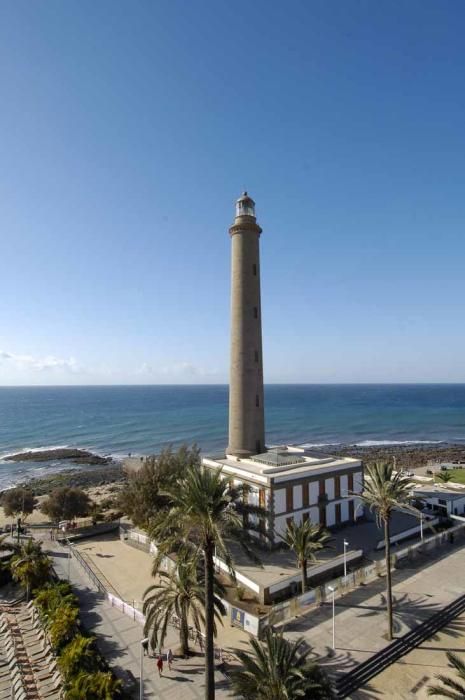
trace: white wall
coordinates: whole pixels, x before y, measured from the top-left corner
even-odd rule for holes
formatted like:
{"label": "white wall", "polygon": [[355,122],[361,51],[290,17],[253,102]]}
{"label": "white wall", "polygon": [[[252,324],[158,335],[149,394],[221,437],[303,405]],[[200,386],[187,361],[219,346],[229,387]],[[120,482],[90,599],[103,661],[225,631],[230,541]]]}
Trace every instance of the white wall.
{"label": "white wall", "polygon": [[329,478],[325,480],[325,490],[329,500],[333,500],[334,498],[335,493],[334,478]]}
{"label": "white wall", "polygon": [[310,516],[309,516],[312,523],[319,524],[319,509],[316,507],[311,507],[309,513],[310,511]]}
{"label": "white wall", "polygon": [[340,478],[340,480],[341,496],[345,496],[348,495],[348,476],[343,474]]}
{"label": "white wall", "polygon": [[275,517],[274,528],[275,534],[278,535],[282,535],[286,531],[287,525],[286,521],[286,517],[290,517],[288,516],[277,516],[279,517]]}
{"label": "white wall", "polygon": [[314,482],[310,482],[310,496],[309,501],[310,505],[318,504],[319,486],[318,480]]}
{"label": "white wall", "polygon": [[274,510],[276,514],[280,513],[285,512],[286,508],[286,489],[280,489],[275,491],[274,492]]}
{"label": "white wall", "polygon": [[349,504],[348,500],[345,500],[341,502],[341,519],[343,522],[348,520],[349,518]]}
{"label": "white wall", "polygon": [[302,485],[298,485],[293,487],[293,506],[294,510],[300,509],[302,506]]}
{"label": "white wall", "polygon": [[362,472],[356,472],[358,473],[354,473],[353,477],[354,487],[354,492],[357,493],[361,493],[363,489],[362,476]]}
{"label": "white wall", "polygon": [[248,496],[248,502],[252,505],[256,506],[259,505],[259,493],[258,489],[252,488],[249,493]]}

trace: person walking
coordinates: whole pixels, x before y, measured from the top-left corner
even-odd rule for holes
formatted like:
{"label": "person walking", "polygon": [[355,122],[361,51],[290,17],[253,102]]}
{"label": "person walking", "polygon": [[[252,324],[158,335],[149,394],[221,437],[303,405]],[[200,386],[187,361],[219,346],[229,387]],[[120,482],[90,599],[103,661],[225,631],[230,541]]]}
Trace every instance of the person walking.
{"label": "person walking", "polygon": [[142,644],[143,648],[143,654],[149,656],[149,640],[145,638]]}
{"label": "person walking", "polygon": [[159,674],[160,678],[162,676],[163,668],[163,659],[161,654],[158,655],[157,663],[157,667]]}
{"label": "person walking", "polygon": [[170,648],[167,654],[167,659],[168,667],[170,671],[172,670],[173,656],[173,654],[171,648]]}

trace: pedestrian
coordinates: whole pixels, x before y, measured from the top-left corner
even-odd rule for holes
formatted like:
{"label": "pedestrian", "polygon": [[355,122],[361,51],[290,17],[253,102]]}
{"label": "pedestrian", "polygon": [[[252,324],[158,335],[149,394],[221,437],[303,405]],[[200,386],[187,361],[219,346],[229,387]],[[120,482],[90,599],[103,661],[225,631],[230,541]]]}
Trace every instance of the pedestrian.
{"label": "pedestrian", "polygon": [[173,654],[171,649],[168,650],[167,657],[168,667],[170,671],[172,670]]}
{"label": "pedestrian", "polygon": [[143,644],[142,642],[144,657],[145,655],[149,656],[149,643],[148,639],[144,639]]}
{"label": "pedestrian", "polygon": [[158,655],[157,663],[157,667],[159,674],[160,678],[162,676],[163,668],[163,659],[161,654]]}

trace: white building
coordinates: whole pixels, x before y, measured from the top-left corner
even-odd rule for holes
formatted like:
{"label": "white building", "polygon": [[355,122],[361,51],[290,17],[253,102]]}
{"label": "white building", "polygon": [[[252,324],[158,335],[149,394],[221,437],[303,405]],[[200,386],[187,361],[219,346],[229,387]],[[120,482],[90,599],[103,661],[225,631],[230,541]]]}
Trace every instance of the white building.
{"label": "white building", "polygon": [[361,514],[357,507],[359,500],[356,495],[363,491],[363,471],[361,461],[350,457],[337,457],[320,453],[296,446],[285,445],[268,449],[265,453],[242,458],[229,455],[217,457],[207,457],[202,460],[206,468],[221,469],[223,474],[234,479],[235,483],[248,484],[251,489],[248,502],[264,507],[269,513],[268,522],[263,523],[271,534],[271,543],[278,544],[278,536],[284,532],[288,523],[293,521],[298,523],[306,519],[323,526],[329,527],[356,521]]}
{"label": "white building", "polygon": [[414,497],[424,502],[427,510],[434,514],[446,516],[456,515],[465,517],[465,491],[454,490],[448,485],[441,486],[437,485],[416,488],[413,493]]}

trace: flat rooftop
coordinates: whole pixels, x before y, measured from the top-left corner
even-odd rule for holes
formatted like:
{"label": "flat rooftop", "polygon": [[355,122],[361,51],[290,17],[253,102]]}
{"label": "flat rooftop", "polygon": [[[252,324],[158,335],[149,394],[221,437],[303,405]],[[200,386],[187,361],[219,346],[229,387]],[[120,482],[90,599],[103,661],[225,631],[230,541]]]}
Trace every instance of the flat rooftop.
{"label": "flat rooftop", "polygon": [[448,484],[442,485],[438,485],[432,486],[433,485],[424,486],[419,486],[414,489],[414,495],[420,498],[440,498],[449,501],[453,501],[465,498],[465,485],[462,490],[451,488]]}
{"label": "flat rooftop", "polygon": [[243,472],[256,477],[262,477],[262,481],[270,479],[290,478],[302,476],[307,472],[325,470],[329,471],[346,466],[358,467],[362,462],[357,458],[334,456],[300,446],[290,445],[281,445],[268,448],[264,453],[241,459],[231,455],[207,456],[202,461],[208,466],[224,466],[225,471],[238,473]]}

